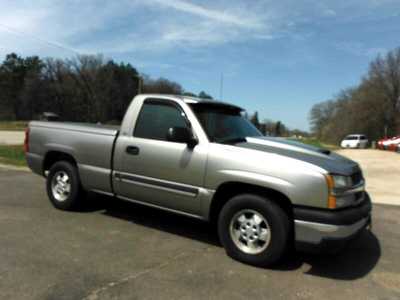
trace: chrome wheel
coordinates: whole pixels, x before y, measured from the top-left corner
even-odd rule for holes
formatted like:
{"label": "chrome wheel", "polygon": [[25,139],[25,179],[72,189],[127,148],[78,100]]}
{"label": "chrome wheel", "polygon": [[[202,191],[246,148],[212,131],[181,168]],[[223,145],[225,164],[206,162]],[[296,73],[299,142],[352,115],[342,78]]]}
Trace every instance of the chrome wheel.
{"label": "chrome wheel", "polygon": [[71,191],[71,186],[70,179],[68,175],[65,171],[59,171],[53,176],[51,185],[54,198],[58,201],[62,202],[68,199],[69,196]]}
{"label": "chrome wheel", "polygon": [[258,254],[262,252],[267,248],[270,243],[271,237],[271,232],[270,227],[266,219],[261,214],[254,210],[246,209],[247,210],[242,210],[235,214],[231,221],[230,226],[230,236],[232,240],[239,249],[245,253],[250,254]]}

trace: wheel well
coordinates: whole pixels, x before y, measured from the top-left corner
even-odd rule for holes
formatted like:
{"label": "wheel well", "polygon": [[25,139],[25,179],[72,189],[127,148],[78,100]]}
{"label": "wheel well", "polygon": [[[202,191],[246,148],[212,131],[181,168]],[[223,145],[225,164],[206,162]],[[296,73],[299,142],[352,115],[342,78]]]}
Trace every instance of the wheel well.
{"label": "wheel well", "polygon": [[67,161],[75,165],[77,165],[76,160],[69,154],[63,152],[55,151],[51,151],[46,154],[43,164],[43,172],[48,171],[54,163],[58,162],[59,161]]}
{"label": "wheel well", "polygon": [[234,196],[241,194],[248,193],[255,194],[261,196],[268,197],[268,199],[274,202],[282,208],[288,215],[290,220],[293,220],[293,207],[291,202],[287,196],[278,191],[271,189],[254,185],[237,182],[229,182],[223,184],[219,186],[213,198],[209,214],[211,222],[216,223],[218,219],[219,214],[225,204]]}

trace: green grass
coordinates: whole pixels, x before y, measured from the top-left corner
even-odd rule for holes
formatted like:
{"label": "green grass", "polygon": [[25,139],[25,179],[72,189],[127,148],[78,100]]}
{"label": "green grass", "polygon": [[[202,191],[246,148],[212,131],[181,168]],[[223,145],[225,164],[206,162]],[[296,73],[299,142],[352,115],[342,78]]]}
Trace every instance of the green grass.
{"label": "green grass", "polygon": [[303,139],[296,139],[296,141],[306,144],[314,146],[321,148],[323,148],[331,150],[336,150],[340,148],[336,145],[326,144],[315,138],[305,138]]}
{"label": "green grass", "polygon": [[25,130],[28,124],[28,121],[0,121],[0,130],[8,130],[12,131],[17,130]]}
{"label": "green grass", "polygon": [[0,145],[0,163],[5,164],[9,164],[17,166],[26,166],[25,154],[24,153],[23,147],[22,145],[14,146],[4,145]]}

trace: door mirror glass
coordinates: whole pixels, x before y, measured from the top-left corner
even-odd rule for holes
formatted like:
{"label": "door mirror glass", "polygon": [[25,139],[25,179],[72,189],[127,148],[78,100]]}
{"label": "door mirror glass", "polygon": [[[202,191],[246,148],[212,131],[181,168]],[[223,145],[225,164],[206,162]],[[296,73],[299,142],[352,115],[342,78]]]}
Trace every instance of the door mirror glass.
{"label": "door mirror glass", "polygon": [[198,142],[194,136],[193,137],[193,133],[189,128],[183,127],[172,127],[168,129],[167,136],[167,140],[173,142],[182,143],[186,143],[189,147],[193,148]]}

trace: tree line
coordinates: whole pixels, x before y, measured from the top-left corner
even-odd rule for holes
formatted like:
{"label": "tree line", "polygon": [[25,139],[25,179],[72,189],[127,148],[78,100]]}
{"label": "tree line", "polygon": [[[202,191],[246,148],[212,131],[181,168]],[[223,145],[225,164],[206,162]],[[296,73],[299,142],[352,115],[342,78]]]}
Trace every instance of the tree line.
{"label": "tree line", "polygon": [[312,131],[317,137],[326,142],[337,143],[346,135],[354,133],[366,134],[370,140],[377,140],[385,136],[394,136],[400,134],[400,47],[388,52],[385,56],[379,55],[370,63],[367,73],[362,78],[360,83],[356,86],[343,90],[334,98],[314,105],[311,110],[309,117]]}
{"label": "tree line", "polygon": [[213,99],[210,95],[203,91],[198,95],[184,90],[180,84],[164,78],[154,79],[146,75],[139,74],[138,70],[128,63],[118,63],[110,59],[106,59],[101,55],[84,55],[69,59],[58,59],[50,58],[42,59],[37,56],[23,58],[14,53],[7,55],[0,67],[0,120],[29,120],[36,119],[44,112],[52,112],[58,114],[62,120],[85,122],[120,122],[129,104],[135,95],[139,93],[153,93],[197,96],[208,99]]}
{"label": "tree line", "polygon": [[245,118],[249,120],[255,127],[259,129],[262,134],[266,136],[281,137],[295,137],[300,138],[305,137],[309,137],[309,133],[305,131],[297,129],[291,129],[284,124],[283,122],[279,121],[274,121],[266,118],[263,122],[259,121],[258,113],[257,111],[250,116],[245,112]]}

